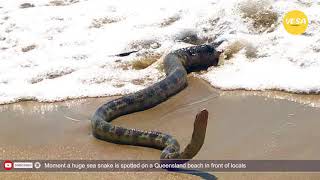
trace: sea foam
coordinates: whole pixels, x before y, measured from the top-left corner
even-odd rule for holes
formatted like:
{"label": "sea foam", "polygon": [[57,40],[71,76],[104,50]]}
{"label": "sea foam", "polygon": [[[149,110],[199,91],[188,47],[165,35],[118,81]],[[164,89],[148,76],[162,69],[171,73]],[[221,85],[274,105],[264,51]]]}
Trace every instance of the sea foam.
{"label": "sea foam", "polygon": [[[218,88],[227,89],[241,89],[256,90],[275,89],[301,93],[320,92],[320,64],[318,58],[320,50],[320,26],[319,3],[295,0],[291,1],[264,1],[243,0],[239,1],[207,0],[190,1],[174,0],[151,1],[145,0],[110,0],[106,1],[94,0],[32,0],[26,1],[20,0],[0,1],[0,103],[4,104],[22,100],[55,101],[73,98],[107,96],[131,93],[144,88],[164,78],[164,73],[161,68],[161,61],[160,57],[173,50],[183,47],[215,41],[225,41],[219,48],[225,50],[226,58],[223,66],[211,68],[205,73],[199,76]],[[305,12],[309,20],[309,27],[303,35],[296,36],[288,34],[282,26],[282,19],[285,13],[296,9]],[[149,63],[145,66],[133,66],[138,61],[156,58],[160,60],[154,63]],[[138,50],[126,57],[118,57],[113,55]]]}

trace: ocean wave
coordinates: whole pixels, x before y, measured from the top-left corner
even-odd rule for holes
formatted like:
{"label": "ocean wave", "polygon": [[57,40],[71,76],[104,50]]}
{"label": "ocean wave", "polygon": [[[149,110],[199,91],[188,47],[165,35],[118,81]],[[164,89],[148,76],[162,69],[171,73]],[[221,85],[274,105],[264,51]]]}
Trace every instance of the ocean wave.
{"label": "ocean wave", "polygon": [[[226,59],[223,66],[212,68],[199,76],[216,87],[223,89],[238,89],[257,90],[274,89],[300,93],[320,93],[320,64],[318,58],[320,50],[320,16],[318,12],[320,6],[317,2],[291,1],[243,0],[239,1],[203,0],[188,2],[177,0],[150,1],[146,0],[110,0],[106,1],[94,0],[35,0],[23,1],[14,0],[0,2],[0,104],[10,103],[22,100],[31,100],[51,102],[74,98],[108,96],[131,93],[144,88],[162,79],[164,75],[161,65],[161,57],[172,50],[187,46],[224,40],[220,48],[225,50]],[[309,21],[309,27],[304,34],[297,36],[290,35],[284,29],[281,23],[283,15],[287,12],[298,8],[307,14]],[[133,51],[138,51],[124,57],[119,57],[114,55]]]}

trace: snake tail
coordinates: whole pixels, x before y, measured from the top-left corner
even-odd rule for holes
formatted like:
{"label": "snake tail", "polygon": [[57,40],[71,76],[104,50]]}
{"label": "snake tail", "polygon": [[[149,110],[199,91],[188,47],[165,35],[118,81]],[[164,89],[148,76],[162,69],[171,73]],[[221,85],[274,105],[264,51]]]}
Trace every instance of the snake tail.
{"label": "snake tail", "polygon": [[194,124],[194,130],[192,136],[191,141],[181,153],[180,150],[180,146],[177,140],[173,136],[161,132],[151,131],[145,131],[117,126],[112,124],[112,121],[118,117],[135,112],[142,111],[154,107],[184,89],[187,85],[187,73],[201,69],[205,69],[211,66],[217,66],[221,52],[220,51],[216,51],[214,45],[199,45],[180,49],[172,52],[165,56],[163,63],[166,75],[166,78],[144,89],[121,97],[108,102],[99,107],[94,114],[91,120],[93,136],[99,139],[113,143],[140,146],[155,148],[161,150],[160,159],[191,159],[197,154],[203,144],[205,136],[208,116],[208,110],[203,110],[197,114]]}

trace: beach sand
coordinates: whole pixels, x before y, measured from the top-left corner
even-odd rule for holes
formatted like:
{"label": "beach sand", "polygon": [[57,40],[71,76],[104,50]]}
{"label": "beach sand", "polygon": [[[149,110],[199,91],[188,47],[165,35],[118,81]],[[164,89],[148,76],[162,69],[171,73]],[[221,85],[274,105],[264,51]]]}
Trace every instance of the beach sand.
{"label": "beach sand", "polygon": [[[213,88],[204,81],[190,76],[188,79],[189,85],[186,89],[159,105],[146,111],[135,113],[118,118],[114,123],[122,126],[164,132],[175,136],[183,147],[189,142],[192,132],[194,119],[197,112],[205,108],[209,110],[209,119],[205,143],[195,159],[226,160],[291,160],[320,159],[320,144],[316,142],[320,139],[319,103],[320,99],[317,95],[301,95],[270,91],[266,92],[231,91],[221,91]],[[67,159],[96,160],[119,159],[128,160],[159,159],[160,151],[149,148],[113,144],[95,139],[91,133],[90,118],[99,105],[116,97],[90,98],[51,103],[23,102],[0,106],[0,159]],[[157,179],[161,178],[172,179],[195,179],[200,177],[178,173],[44,173],[1,173],[0,178],[52,178],[58,176],[63,179],[84,179],[88,178],[97,179],[103,178],[112,179]],[[314,173],[218,173],[214,173],[219,179],[320,179],[320,174]]]}

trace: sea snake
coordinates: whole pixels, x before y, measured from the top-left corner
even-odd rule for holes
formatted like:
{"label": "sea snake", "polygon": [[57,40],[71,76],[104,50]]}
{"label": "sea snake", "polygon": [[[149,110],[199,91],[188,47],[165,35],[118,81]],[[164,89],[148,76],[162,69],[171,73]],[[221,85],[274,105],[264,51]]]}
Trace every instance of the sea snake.
{"label": "sea snake", "polygon": [[153,107],[179,92],[187,86],[187,73],[197,70],[207,68],[212,65],[217,66],[221,52],[216,50],[214,45],[202,45],[183,48],[172,52],[165,56],[163,62],[166,75],[166,78],[156,83],[151,86],[131,94],[129,94],[106,103],[99,107],[94,114],[91,120],[93,136],[101,140],[119,144],[123,144],[148,147],[154,148],[162,150],[160,157],[160,159],[192,159],[202,147],[205,137],[208,115],[208,111],[204,109],[196,115],[192,137],[190,142],[182,152],[180,152],[180,146],[177,140],[170,135],[159,132],[151,131],[144,131],[136,129],[130,129],[114,125],[110,122],[118,117],[127,114],[148,109]]}

